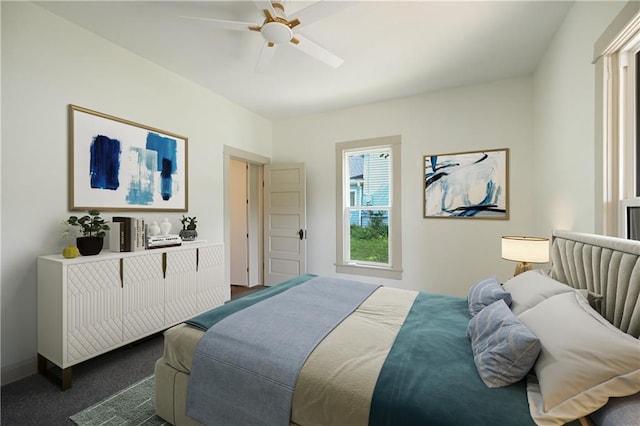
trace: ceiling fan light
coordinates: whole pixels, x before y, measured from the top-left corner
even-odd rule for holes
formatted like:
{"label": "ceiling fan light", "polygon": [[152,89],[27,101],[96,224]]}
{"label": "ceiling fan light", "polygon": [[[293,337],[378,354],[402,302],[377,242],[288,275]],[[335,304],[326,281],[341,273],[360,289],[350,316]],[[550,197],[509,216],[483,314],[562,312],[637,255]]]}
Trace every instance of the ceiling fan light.
{"label": "ceiling fan light", "polygon": [[286,25],[278,22],[269,22],[262,25],[261,32],[264,38],[271,43],[280,44],[289,42],[293,38],[293,33],[291,29]]}

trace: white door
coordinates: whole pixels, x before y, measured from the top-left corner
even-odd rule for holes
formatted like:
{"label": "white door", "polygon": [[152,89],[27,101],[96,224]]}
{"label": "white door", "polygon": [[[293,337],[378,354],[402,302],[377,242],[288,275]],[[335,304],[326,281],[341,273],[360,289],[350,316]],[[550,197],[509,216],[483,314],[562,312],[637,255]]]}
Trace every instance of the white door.
{"label": "white door", "polygon": [[294,277],[306,272],[306,183],[305,166],[301,163],[264,165],[265,199],[264,209],[265,215],[264,225],[265,231],[265,285],[273,285]]}

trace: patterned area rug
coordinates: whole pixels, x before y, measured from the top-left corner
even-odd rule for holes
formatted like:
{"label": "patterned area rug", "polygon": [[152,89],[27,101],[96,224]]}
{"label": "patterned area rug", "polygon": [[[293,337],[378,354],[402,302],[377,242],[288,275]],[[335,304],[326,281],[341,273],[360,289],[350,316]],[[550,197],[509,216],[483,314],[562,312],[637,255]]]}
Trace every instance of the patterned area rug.
{"label": "patterned area rug", "polygon": [[170,425],[156,415],[153,402],[154,380],[154,376],[152,375],[114,394],[86,409],[71,416],[70,420],[80,426],[117,425],[138,426],[136,425],[153,426]]}

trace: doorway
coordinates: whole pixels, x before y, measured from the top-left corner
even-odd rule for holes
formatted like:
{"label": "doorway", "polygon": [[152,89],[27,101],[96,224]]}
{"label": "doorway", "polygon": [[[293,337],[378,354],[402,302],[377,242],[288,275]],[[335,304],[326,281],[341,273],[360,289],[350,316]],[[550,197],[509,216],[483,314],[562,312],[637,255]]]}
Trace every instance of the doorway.
{"label": "doorway", "polygon": [[267,158],[224,145],[224,205],[225,275],[225,281],[231,285],[238,285],[248,287],[253,287],[264,283],[263,265],[264,261],[263,253],[264,249],[263,196],[263,166],[271,161]]}

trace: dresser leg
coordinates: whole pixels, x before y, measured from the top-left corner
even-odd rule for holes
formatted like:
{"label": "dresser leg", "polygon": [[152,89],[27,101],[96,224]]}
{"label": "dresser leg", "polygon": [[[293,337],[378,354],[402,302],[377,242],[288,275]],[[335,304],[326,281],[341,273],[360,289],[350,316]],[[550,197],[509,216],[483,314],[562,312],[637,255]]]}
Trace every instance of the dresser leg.
{"label": "dresser leg", "polygon": [[71,388],[72,384],[72,367],[68,367],[61,370],[61,378],[51,372],[48,368],[48,361],[45,357],[38,353],[37,360],[37,367],[38,373],[42,375],[57,385],[60,386],[62,391],[66,390]]}
{"label": "dresser leg", "polygon": [[72,369],[73,368],[69,367],[68,368],[62,369],[62,372],[61,387],[63,391],[71,388],[72,378]]}

